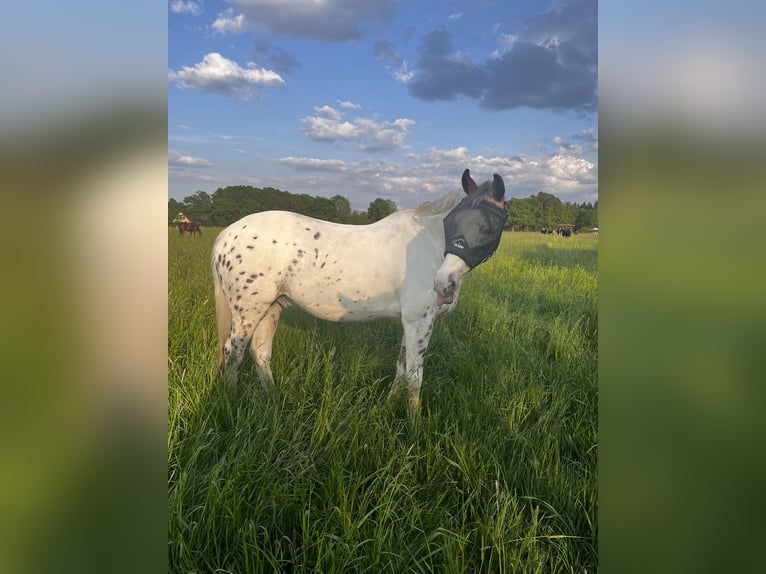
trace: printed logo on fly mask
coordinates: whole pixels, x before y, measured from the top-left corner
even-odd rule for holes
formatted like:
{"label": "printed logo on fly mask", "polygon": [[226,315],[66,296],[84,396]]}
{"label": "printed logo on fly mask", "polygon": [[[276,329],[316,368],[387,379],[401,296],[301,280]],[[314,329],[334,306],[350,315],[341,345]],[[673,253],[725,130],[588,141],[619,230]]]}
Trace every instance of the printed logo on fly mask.
{"label": "printed logo on fly mask", "polygon": [[508,210],[488,201],[477,200],[469,196],[451,211],[444,220],[445,244],[445,256],[450,253],[462,258],[471,269],[490,258],[494,253],[499,245]]}

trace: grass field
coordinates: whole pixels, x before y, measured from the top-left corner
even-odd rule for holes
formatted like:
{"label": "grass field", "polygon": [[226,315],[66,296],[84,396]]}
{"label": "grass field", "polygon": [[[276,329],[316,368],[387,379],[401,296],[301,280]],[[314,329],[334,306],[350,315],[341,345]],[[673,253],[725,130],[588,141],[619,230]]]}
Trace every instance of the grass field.
{"label": "grass field", "polygon": [[180,237],[174,228],[169,235],[168,559],[171,572],[439,572],[595,572],[597,568],[597,322],[597,235],[578,235],[568,239],[538,234],[506,233],[496,256],[467,276],[456,312],[437,321],[425,365],[420,416],[409,417],[402,402],[386,400],[402,338],[398,320],[339,324],[319,321],[294,308],[285,311],[275,338],[272,364],[277,390],[263,392],[249,356],[242,365],[238,389],[228,390],[214,372],[217,344],[209,256],[217,230],[205,228],[203,237]]}

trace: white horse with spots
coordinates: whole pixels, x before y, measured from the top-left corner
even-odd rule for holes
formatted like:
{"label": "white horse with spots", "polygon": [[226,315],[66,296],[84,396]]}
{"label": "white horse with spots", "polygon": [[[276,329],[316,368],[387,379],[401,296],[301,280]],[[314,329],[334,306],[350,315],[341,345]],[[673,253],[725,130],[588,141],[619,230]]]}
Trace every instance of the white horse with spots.
{"label": "white horse with spots", "polygon": [[[263,386],[274,385],[271,370],[272,341],[283,308],[293,303],[317,318],[334,321],[361,321],[379,318],[401,318],[404,332],[395,378],[408,384],[410,409],[418,409],[424,359],[435,319],[452,311],[457,303],[462,278],[469,270],[490,257],[499,244],[506,216],[503,180],[499,175],[477,187],[466,168],[462,178],[462,188],[439,201],[395,213],[375,223],[363,226],[345,225],[318,220],[290,212],[270,211],[248,215],[225,229],[217,237],[212,254],[212,268],[215,284],[215,301],[220,345],[219,366],[233,383],[248,344]],[[396,381],[389,396],[397,390]]]}

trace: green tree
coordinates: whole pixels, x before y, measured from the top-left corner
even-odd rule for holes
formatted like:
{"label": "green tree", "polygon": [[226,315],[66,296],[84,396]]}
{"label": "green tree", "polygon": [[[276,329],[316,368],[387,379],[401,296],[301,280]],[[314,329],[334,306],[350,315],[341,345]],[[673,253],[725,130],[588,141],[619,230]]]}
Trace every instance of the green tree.
{"label": "green tree", "polygon": [[210,221],[210,215],[212,204],[212,199],[210,195],[203,191],[198,191],[194,194],[186,197],[183,202],[184,206],[182,210],[191,220],[206,223]]}
{"label": "green tree", "polygon": [[335,221],[343,223],[347,223],[349,220],[352,212],[349,200],[341,195],[335,195],[330,200],[335,209]]}
{"label": "green tree", "polygon": [[576,231],[584,230],[588,230],[598,226],[598,215],[597,210],[593,208],[584,207],[579,209],[575,222],[575,227]]}
{"label": "green tree", "polygon": [[395,203],[390,200],[378,198],[371,202],[368,208],[367,213],[370,222],[375,222],[393,213],[397,210]]}
{"label": "green tree", "polygon": [[534,223],[531,208],[531,202],[526,199],[511,198],[508,203],[508,216],[506,220],[506,228],[516,231],[527,231],[534,229]]}

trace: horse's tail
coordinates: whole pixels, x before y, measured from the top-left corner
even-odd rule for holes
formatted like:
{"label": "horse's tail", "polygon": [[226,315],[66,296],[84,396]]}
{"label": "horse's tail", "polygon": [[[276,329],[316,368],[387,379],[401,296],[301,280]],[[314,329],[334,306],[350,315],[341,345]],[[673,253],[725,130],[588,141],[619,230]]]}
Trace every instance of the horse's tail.
{"label": "horse's tail", "polygon": [[[219,370],[222,370],[224,365],[224,345],[229,336],[230,330],[232,323],[232,316],[228,301],[223,289],[221,282],[221,278],[215,267],[214,259],[211,263],[214,282],[215,298],[215,305],[218,335],[219,344],[218,363]],[[215,257],[216,251],[214,248],[213,253],[213,257]]]}

